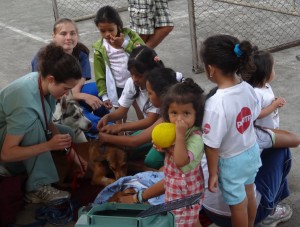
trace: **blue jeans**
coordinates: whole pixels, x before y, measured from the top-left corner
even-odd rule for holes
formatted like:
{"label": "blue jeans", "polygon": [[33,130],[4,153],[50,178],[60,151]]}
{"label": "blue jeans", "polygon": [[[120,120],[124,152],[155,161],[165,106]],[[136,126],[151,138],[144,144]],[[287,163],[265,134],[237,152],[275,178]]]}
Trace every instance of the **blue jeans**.
{"label": "blue jeans", "polygon": [[[270,214],[280,201],[281,201],[290,195],[287,179],[287,176],[291,168],[292,161],[291,157],[291,153],[289,148],[283,148],[279,149],[272,148],[263,150],[261,155],[262,165],[259,170],[255,179],[256,188],[261,194],[261,200],[257,210],[255,225],[263,220]],[[231,218],[215,214],[202,207],[210,219],[216,224],[220,226],[225,227],[231,226]]]}

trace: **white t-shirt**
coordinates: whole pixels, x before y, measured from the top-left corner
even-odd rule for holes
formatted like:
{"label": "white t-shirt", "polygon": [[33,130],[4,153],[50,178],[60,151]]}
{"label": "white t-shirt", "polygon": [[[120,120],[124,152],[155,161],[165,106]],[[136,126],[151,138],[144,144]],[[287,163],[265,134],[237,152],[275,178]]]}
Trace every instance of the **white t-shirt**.
{"label": "white t-shirt", "polygon": [[130,108],[130,107],[136,99],[137,104],[144,116],[144,118],[146,118],[148,113],[155,113],[159,114],[160,110],[160,109],[153,106],[153,105],[145,111],[147,111],[147,113],[145,113],[144,113],[143,109],[145,105],[148,100],[148,94],[146,89],[142,90],[140,88],[140,92],[139,95],[135,100],[133,97],[136,93],[136,89],[133,81],[131,77],[127,80],[121,96],[118,101],[120,106],[122,106],[126,108]]}
{"label": "white t-shirt", "polygon": [[[270,105],[274,100],[275,98],[275,96],[271,87],[268,83],[267,83],[265,87],[261,88],[254,88],[254,90],[258,98],[261,103],[261,108],[263,109]],[[274,129],[278,129],[279,127],[279,117],[278,108],[270,114],[262,118],[256,120],[255,124],[260,126],[269,128]]]}
{"label": "white t-shirt", "polygon": [[258,116],[260,112],[260,104],[252,87],[247,82],[242,82],[232,87],[223,89],[218,89],[216,93],[206,101],[203,123],[203,140],[206,145],[213,148],[218,148],[220,152],[220,156],[223,158],[229,158],[237,155],[248,149],[254,145],[256,141],[256,136],[254,131],[253,122]]}
{"label": "white t-shirt", "polygon": [[112,46],[104,39],[103,40],[103,45],[105,46],[106,50],[109,60],[110,64],[110,68],[114,77],[116,85],[116,87],[120,88],[124,88],[127,79],[131,77],[130,73],[127,68],[127,64],[129,56],[128,55],[124,50],[125,49],[117,49]]}

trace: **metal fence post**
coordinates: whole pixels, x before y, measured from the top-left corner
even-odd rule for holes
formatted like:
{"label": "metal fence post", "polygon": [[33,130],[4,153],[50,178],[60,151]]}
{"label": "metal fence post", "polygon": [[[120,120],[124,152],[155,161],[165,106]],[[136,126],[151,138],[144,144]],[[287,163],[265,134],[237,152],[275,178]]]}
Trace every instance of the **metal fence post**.
{"label": "metal fence post", "polygon": [[193,72],[197,74],[198,73],[203,72],[203,68],[201,65],[198,52],[197,38],[196,31],[195,13],[194,6],[194,0],[188,0],[188,5],[189,23],[190,31],[192,50],[192,54],[193,68]]}
{"label": "metal fence post", "polygon": [[53,11],[54,15],[55,21],[59,18],[58,8],[57,5],[57,1],[56,0],[52,0]]}

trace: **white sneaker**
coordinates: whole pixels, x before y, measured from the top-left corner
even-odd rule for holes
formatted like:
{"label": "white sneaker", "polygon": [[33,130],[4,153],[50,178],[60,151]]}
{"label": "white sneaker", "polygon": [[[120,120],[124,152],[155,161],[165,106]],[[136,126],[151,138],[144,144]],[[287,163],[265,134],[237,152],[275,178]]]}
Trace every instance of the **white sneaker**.
{"label": "white sneaker", "polygon": [[63,191],[56,189],[49,185],[45,185],[33,192],[28,192],[26,193],[25,198],[26,202],[31,203],[46,203],[55,200],[59,199],[68,198],[70,197],[70,193],[66,191]]}
{"label": "white sneaker", "polygon": [[6,177],[11,176],[13,175],[4,167],[4,166],[0,164],[0,176]]}
{"label": "white sneaker", "polygon": [[292,215],[292,210],[290,206],[286,204],[278,204],[276,207],[274,214],[270,215],[264,220],[262,221],[261,226],[275,227],[280,223],[284,222],[290,219]]}

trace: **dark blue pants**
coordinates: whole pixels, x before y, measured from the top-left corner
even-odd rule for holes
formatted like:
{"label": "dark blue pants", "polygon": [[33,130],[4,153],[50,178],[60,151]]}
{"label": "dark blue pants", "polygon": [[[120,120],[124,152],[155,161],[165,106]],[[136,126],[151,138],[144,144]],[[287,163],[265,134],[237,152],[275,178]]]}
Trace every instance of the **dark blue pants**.
{"label": "dark blue pants", "polygon": [[[85,102],[83,101],[81,101],[79,102],[83,110],[84,115],[92,122],[92,126],[90,130],[89,129],[89,133],[95,134],[98,133],[97,126],[98,121],[106,114],[109,113],[109,109],[108,111],[104,106],[102,106],[98,109],[93,111],[91,107]],[[102,98],[98,96],[98,90],[95,82],[90,82],[92,83],[88,83],[84,84],[81,90],[82,93],[84,93],[99,97],[99,98],[102,102]]]}

